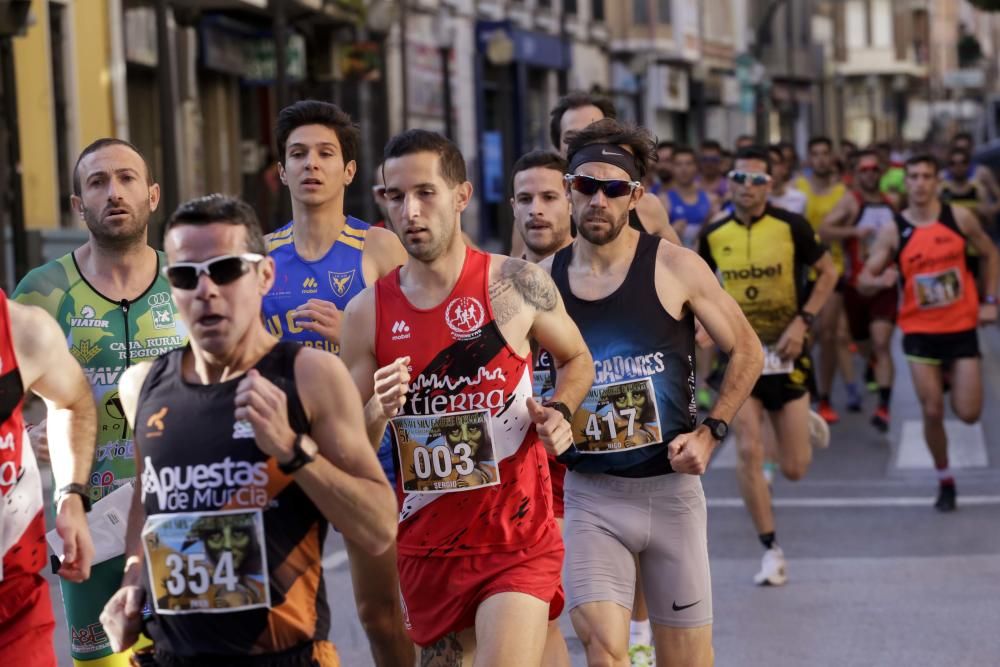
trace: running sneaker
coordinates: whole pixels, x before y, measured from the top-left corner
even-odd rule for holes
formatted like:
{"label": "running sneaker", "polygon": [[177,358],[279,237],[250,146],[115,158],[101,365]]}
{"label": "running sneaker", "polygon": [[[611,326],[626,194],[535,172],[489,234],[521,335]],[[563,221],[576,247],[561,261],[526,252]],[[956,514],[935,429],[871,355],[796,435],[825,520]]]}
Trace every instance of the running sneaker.
{"label": "running sneaker", "polygon": [[939,494],[934,506],[939,512],[953,512],[957,507],[956,498],[957,494],[955,484],[953,483],[941,483],[939,486]]}
{"label": "running sneaker", "polygon": [[839,420],[839,415],[832,407],[829,401],[819,401],[816,411],[823,419],[827,424],[836,424]]}
{"label": "running sneaker", "polygon": [[761,586],[780,586],[785,584],[787,580],[786,567],[786,561],[782,549],[777,546],[773,546],[764,553],[761,565],[761,571],[754,576],[754,583]]}
{"label": "running sneaker", "polygon": [[632,667],[654,667],[656,663],[655,660],[655,652],[653,646],[646,644],[637,644],[629,647],[629,655]]}
{"label": "running sneaker", "polygon": [[696,399],[697,407],[701,410],[706,411],[712,408],[714,402],[711,390],[707,387],[700,387],[696,393]]}
{"label": "running sneaker", "polygon": [[874,413],[871,419],[871,424],[882,433],[886,433],[889,429],[889,421],[890,417],[888,407],[880,406]]}
{"label": "running sneaker", "polygon": [[814,449],[819,448],[824,449],[829,446],[830,438],[830,430],[827,421],[820,414],[815,411],[809,410],[809,442]]}
{"label": "running sneaker", "polygon": [[856,383],[850,383],[846,385],[846,390],[848,395],[847,404],[847,410],[854,413],[861,412],[862,408],[862,399],[860,391]]}

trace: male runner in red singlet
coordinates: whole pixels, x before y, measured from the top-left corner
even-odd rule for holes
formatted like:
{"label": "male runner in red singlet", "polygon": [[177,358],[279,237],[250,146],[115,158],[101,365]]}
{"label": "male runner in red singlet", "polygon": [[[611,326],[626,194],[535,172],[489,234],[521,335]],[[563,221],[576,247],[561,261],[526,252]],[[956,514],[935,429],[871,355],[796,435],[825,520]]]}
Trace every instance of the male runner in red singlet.
{"label": "male runner in red singlet", "polygon": [[58,573],[65,579],[78,583],[89,579],[94,550],[84,510],[89,509],[88,482],[95,444],[96,412],[88,381],[67,348],[62,332],[54,320],[40,308],[13,303],[0,290],[0,560],[0,664],[55,667],[53,614],[46,580],[39,574],[47,559],[41,476],[27,436],[22,412],[24,392],[30,389],[45,400],[48,409],[47,432],[57,498],[55,526],[65,545]]}
{"label": "male runner in red singlet", "polygon": [[897,314],[898,289],[895,284],[866,297],[858,291],[858,278],[876,238],[883,227],[894,224],[894,211],[891,201],[879,188],[882,171],[877,154],[873,151],[866,150],[855,153],[854,160],[855,167],[854,188],[846,192],[831,212],[825,216],[819,230],[821,240],[842,245],[844,251],[843,300],[852,339],[861,347],[863,358],[868,359],[870,352],[874,357],[874,374],[879,390],[879,406],[871,418],[872,424],[884,433],[889,428],[889,409],[894,373],[890,344]]}
{"label": "male runner in red singlet", "polygon": [[[547,621],[558,617],[564,603],[560,582],[563,546],[553,515],[546,451],[556,454],[570,445],[570,417],[593,381],[592,359],[548,275],[532,263],[468,249],[459,233],[461,216],[473,193],[459,149],[439,134],[413,129],[393,138],[385,148],[385,185],[390,217],[410,257],[407,264],[358,296],[347,308],[342,355],[363,394],[371,439],[378,438],[391,419],[397,456],[397,488],[401,501],[398,543],[401,592],[410,636],[423,648],[423,665],[460,665],[464,654],[485,665],[539,665],[543,655]],[[552,355],[558,374],[552,401],[540,405],[531,398],[531,338]]]}
{"label": "male runner in red singlet", "polygon": [[[978,324],[995,322],[997,318],[997,284],[1000,273],[1000,254],[971,211],[941,203],[937,197],[940,175],[937,160],[929,155],[917,155],[905,162],[908,207],[896,216],[895,224],[883,226],[858,282],[863,288],[884,289],[902,279],[902,295],[898,323],[903,333],[903,349],[908,361],[913,383],[923,412],[924,436],[939,477],[939,493],[935,506],[940,511],[953,511],[956,506],[956,489],[948,458],[948,445],[944,424],[945,373],[950,372],[952,408],[958,418],[968,423],[978,421],[982,407],[982,370],[976,329]],[[970,244],[980,254],[987,291],[980,297],[968,266],[967,248]],[[898,271],[888,268],[894,261],[898,264]]]}

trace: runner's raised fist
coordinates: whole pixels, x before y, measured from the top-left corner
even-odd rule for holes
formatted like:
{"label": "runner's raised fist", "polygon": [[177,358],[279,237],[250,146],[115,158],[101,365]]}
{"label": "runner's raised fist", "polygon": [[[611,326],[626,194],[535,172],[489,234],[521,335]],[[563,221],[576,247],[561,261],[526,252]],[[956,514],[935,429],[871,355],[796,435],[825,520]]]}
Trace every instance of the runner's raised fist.
{"label": "runner's raised fist", "polygon": [[374,394],[381,409],[382,416],[387,419],[391,419],[397,415],[405,404],[411,378],[408,369],[411,359],[408,355],[397,359],[376,371],[374,377]]}
{"label": "runner's raised fist", "polygon": [[567,450],[572,444],[572,427],[559,410],[541,405],[530,397],[526,400],[529,416],[534,424],[540,440],[548,453],[554,456],[558,456]]}

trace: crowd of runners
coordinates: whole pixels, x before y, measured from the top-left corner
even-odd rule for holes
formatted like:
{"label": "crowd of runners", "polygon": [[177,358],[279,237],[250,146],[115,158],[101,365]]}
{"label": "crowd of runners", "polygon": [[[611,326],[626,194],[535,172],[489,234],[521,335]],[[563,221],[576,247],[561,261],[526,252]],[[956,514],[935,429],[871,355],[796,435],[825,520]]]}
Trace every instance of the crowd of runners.
{"label": "crowd of runners", "polygon": [[[996,321],[1000,256],[994,243],[1000,191],[990,169],[974,164],[969,136],[957,135],[943,154],[915,150],[902,159],[886,144],[863,148],[814,136],[801,160],[791,143],[761,146],[742,136],[731,151],[713,140],[691,147],[654,139],[645,128],[617,121],[613,104],[596,95],[571,93],[551,113],[551,148],[521,155],[508,176],[514,227],[510,256],[482,251],[462,230],[462,216],[474,198],[465,158],[451,140],[418,128],[391,138],[378,165],[359,164],[359,127],[334,104],[304,100],[281,110],[275,126],[279,175],[291,198],[292,221],[266,235],[252,207],[236,198],[213,193],[167,213],[162,252],[151,247],[147,226],[159,203],[159,188],[145,156],[127,141],[106,137],[89,144],[75,163],[72,205],[90,233],[86,244],[26,275],[9,299],[0,291],[0,484],[4,495],[0,579],[0,664],[55,666],[53,632],[68,633],[74,665],[338,665],[329,609],[350,603],[327,599],[322,560],[329,527],[343,535],[357,610],[376,666],[570,665],[558,619],[566,608],[589,665],[711,665],[713,609],[702,476],[723,439],[736,448],[738,485],[763,551],[753,583],[780,587],[793,573],[779,544],[770,494],[774,474],[798,481],[807,473],[815,447],[828,447],[841,411],[859,412],[873,393],[872,428],[888,432],[895,370],[891,342],[897,325],[939,482],[934,508],[953,511],[958,501],[944,426],[944,396],[960,420],[975,422],[983,405],[977,326]],[[374,169],[380,221],[369,224],[344,211],[345,191],[360,169]],[[68,628],[56,628],[43,569],[51,545]],[[51,464],[56,519],[47,545],[40,464]],[[27,425],[21,412],[28,389],[44,399],[47,419]]]}

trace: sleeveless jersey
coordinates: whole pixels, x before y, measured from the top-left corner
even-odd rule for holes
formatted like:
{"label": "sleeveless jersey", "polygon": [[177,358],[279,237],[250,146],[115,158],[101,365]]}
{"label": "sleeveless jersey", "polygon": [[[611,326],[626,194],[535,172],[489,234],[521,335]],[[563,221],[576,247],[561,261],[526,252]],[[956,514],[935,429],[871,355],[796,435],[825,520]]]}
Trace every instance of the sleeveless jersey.
{"label": "sleeveless jersey", "polygon": [[720,276],[723,287],[736,301],[763,343],[770,346],[776,343],[801,306],[805,275],[810,267],[820,259],[825,251],[805,219],[788,211],[768,206],[760,217],[745,225],[732,214],[709,225],[699,246],[700,255]]}
{"label": "sleeveless jersey", "polygon": [[94,465],[89,479],[91,498],[94,502],[135,478],[135,467],[132,443],[133,435],[128,428],[118,395],[118,382],[125,369],[133,363],[152,359],[187,342],[187,330],[176,313],[168,283],[159,270],[166,262],[165,255],[157,253],[157,276],[143,294],[133,301],[112,301],[95,290],[80,273],[73,252],[30,272],[17,287],[12,297],[20,303],[42,307],[58,322],[67,338],[70,351],[82,367],[92,389],[97,411],[98,426]]}
{"label": "sleeveless jersey", "polygon": [[975,280],[967,264],[966,253],[967,242],[956,222],[950,205],[942,204],[939,219],[931,224],[919,227],[912,225],[899,213],[895,218],[899,233],[900,243],[896,258],[902,281],[902,300],[898,318],[898,326],[905,333],[943,334],[960,332],[976,328],[978,323],[979,302]]}
{"label": "sleeveless jersey", "polygon": [[685,247],[692,248],[694,247],[703,225],[707,222],[711,211],[711,203],[707,194],[704,190],[698,190],[696,200],[693,204],[685,201],[679,192],[671,188],[667,193],[670,217],[671,222],[683,219],[687,222],[682,240]]}
{"label": "sleeveless jersey", "polygon": [[844,241],[844,276],[850,285],[855,286],[860,273],[880,230],[886,225],[894,223],[895,213],[889,200],[883,195],[879,203],[865,202],[860,193],[854,191],[854,195],[859,205],[859,211],[853,222],[854,227],[873,230],[873,234],[865,239],[851,238]]}
{"label": "sleeveless jersey", "polygon": [[[634,229],[641,232],[645,231],[640,218],[637,211],[634,208],[629,211],[629,215],[628,222],[629,226]],[[575,234],[572,235],[575,237]],[[574,226],[575,229],[575,223]]]}
{"label": "sleeveless jersey", "polygon": [[[807,201],[804,216],[812,227],[814,231],[818,231],[824,218],[831,212],[847,191],[844,183],[838,182],[821,195],[813,191],[811,183],[808,178],[800,177],[796,182],[795,187],[806,195]],[[843,249],[840,243],[830,243],[830,250],[832,258],[839,272],[843,273],[844,267]]]}
{"label": "sleeveless jersey", "polygon": [[641,233],[635,255],[622,285],[608,296],[594,301],[583,300],[573,294],[569,281],[568,268],[573,256],[573,246],[562,249],[553,257],[552,278],[560,291],[568,312],[579,328],[593,356],[595,371],[594,384],[573,419],[574,442],[578,453],[567,464],[572,471],[587,473],[602,473],[631,478],[648,477],[672,472],[667,453],[667,445],[676,435],[693,430],[697,412],[694,396],[694,318],[690,312],[678,322],[661,307],[653,279],[660,238]]}
{"label": "sleeveless jersey", "polygon": [[294,220],[267,236],[268,254],[274,259],[276,266],[276,282],[263,300],[262,309],[267,329],[278,339],[295,341],[307,346],[339,353],[339,345],[335,345],[318,333],[302,329],[293,318],[294,310],[312,298],[321,299],[332,303],[342,312],[350,300],[366,287],[362,269],[362,258],[367,232],[370,225],[348,215],[342,231],[327,253],[315,261],[304,260],[296,251],[293,236]]}
{"label": "sleeveless jersey", "polygon": [[[47,561],[41,479],[38,467],[25,430],[22,411],[24,391],[13,344],[7,295],[0,289],[0,557],[2,561],[0,581],[13,579],[19,575],[33,575],[39,572]],[[0,597],[5,587],[0,583]]]}
{"label": "sleeveless jersey", "polygon": [[[145,557],[147,600],[156,613],[146,626],[156,646],[181,656],[200,654],[243,655],[280,652],[308,642],[327,639],[330,623],[321,560],[328,522],[295,481],[278,470],[276,462],[257,447],[250,422],[233,420],[234,399],[242,377],[214,385],[196,385],[183,380],[181,366],[185,350],[176,350],[156,360],[142,388],[136,416],[136,440],[143,459],[141,498],[147,517],[142,536]],[[306,433],[310,428],[295,385],[294,364],[299,344],[280,342],[254,366],[262,375],[286,392],[289,424],[296,433]]]}
{"label": "sleeveless jersey", "polygon": [[461,556],[514,551],[532,546],[550,529],[553,516],[550,481],[545,455],[528,414],[526,402],[532,393],[530,359],[520,355],[507,344],[496,322],[488,292],[491,254],[468,248],[458,283],[441,304],[427,310],[414,307],[401,290],[399,268],[376,283],[376,358],[379,368],[402,356],[411,356],[411,383],[402,414],[391,421],[396,449],[397,489],[400,499],[399,554],[407,557]]}

